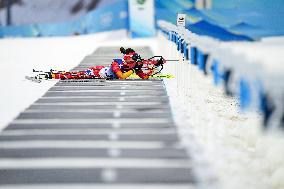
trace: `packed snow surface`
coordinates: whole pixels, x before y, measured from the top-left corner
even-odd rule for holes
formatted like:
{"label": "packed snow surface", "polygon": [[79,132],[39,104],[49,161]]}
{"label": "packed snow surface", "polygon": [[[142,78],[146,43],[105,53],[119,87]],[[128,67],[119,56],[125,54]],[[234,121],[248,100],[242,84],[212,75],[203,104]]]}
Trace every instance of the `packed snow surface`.
{"label": "packed snow surface", "polygon": [[[201,178],[202,184],[212,189],[213,183],[222,189],[238,189],[242,188],[249,189],[279,189],[284,188],[284,140],[283,133],[263,132],[260,125],[260,115],[254,112],[244,113],[239,111],[237,99],[226,97],[221,88],[214,87],[211,77],[206,77],[194,67],[189,67],[188,96],[181,95],[180,90],[182,90],[178,84],[178,78],[165,80],[167,91],[171,101],[174,117],[178,124],[179,130],[184,142],[188,147],[194,162],[196,172]],[[0,40],[0,55],[1,81],[0,105],[1,109],[0,120],[0,127],[3,128],[21,112],[46,92],[57,81],[44,81],[40,83],[35,83],[24,79],[25,75],[29,75],[32,69],[47,70],[51,68],[63,70],[67,70],[77,65],[87,55],[91,53],[99,46],[150,46],[157,55],[159,56],[158,39],[139,39],[131,40],[127,38],[126,31],[121,31],[91,35],[56,38],[4,39]],[[177,66],[173,63],[169,63],[165,69],[165,73],[174,73]]]}

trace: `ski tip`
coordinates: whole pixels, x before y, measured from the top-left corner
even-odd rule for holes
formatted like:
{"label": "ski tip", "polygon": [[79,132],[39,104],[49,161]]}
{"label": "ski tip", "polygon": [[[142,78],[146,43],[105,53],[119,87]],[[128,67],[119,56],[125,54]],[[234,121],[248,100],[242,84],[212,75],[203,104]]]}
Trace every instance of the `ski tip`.
{"label": "ski tip", "polygon": [[40,83],[41,83],[41,80],[39,80],[33,77],[27,76],[25,76],[25,80],[26,79],[33,82]]}

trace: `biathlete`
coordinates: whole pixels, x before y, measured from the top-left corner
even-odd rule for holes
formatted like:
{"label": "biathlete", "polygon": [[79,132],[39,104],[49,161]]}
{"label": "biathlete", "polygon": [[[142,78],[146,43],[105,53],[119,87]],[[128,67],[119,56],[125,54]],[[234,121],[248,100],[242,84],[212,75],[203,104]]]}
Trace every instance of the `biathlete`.
{"label": "biathlete", "polygon": [[161,57],[159,57],[159,60],[150,60],[152,59],[147,60],[141,59],[140,55],[137,54],[133,49],[129,48],[125,49],[121,46],[120,50],[123,55],[123,59],[114,59],[110,66],[94,66],[87,69],[83,71],[72,72],[68,72],[60,71],[56,72],[52,71],[47,73],[46,79],[91,79],[99,78],[116,79],[125,79],[135,72],[140,78],[144,79],[148,79],[152,75],[161,71],[165,62],[165,60]]}

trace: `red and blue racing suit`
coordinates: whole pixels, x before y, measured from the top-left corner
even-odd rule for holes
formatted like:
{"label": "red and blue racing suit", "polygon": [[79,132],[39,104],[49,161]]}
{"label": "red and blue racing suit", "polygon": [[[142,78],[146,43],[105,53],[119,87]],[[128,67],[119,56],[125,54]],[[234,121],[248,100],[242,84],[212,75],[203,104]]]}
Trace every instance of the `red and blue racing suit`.
{"label": "red and blue racing suit", "polygon": [[[87,69],[83,71],[69,72],[60,72],[52,73],[52,78],[55,79],[90,79],[98,78],[119,79],[125,79],[131,75],[134,71],[131,69],[127,68],[123,66],[123,60],[121,59],[114,59],[114,60],[110,66],[94,66]],[[139,70],[135,72],[140,78],[144,79],[148,79],[149,75],[144,74],[142,70]]]}

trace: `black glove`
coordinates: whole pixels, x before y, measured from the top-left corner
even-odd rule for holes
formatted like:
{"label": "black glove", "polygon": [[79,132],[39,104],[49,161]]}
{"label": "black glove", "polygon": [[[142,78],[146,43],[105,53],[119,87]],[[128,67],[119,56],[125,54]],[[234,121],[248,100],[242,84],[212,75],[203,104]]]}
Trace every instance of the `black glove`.
{"label": "black glove", "polygon": [[157,61],[156,66],[159,66],[164,64],[164,58],[162,57]]}
{"label": "black glove", "polygon": [[137,53],[133,55],[132,58],[135,62],[141,62],[142,60],[140,56],[141,55],[138,55]]}
{"label": "black glove", "polygon": [[135,72],[141,71],[143,64],[141,62],[140,66],[137,62],[135,66],[133,69]]}

